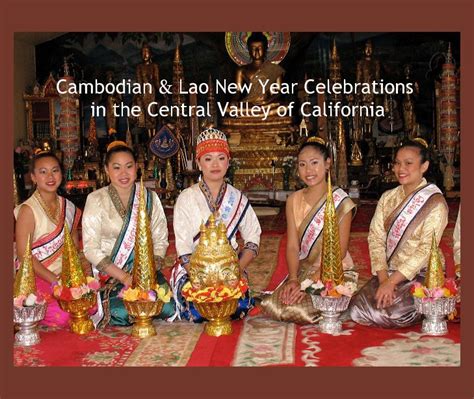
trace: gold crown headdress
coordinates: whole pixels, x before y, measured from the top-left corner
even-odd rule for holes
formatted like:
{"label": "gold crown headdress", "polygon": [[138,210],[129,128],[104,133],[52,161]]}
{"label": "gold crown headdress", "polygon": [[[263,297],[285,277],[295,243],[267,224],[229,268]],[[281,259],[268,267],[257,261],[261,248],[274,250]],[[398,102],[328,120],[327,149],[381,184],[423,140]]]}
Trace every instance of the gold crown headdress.
{"label": "gold crown headdress", "polygon": [[411,140],[420,144],[427,149],[428,147],[428,143],[424,139],[420,137],[416,137]]}
{"label": "gold crown headdress", "polygon": [[112,142],[107,146],[107,148],[106,152],[108,152],[115,147],[119,146],[123,146],[129,148],[130,148],[128,144],[125,142],[120,140],[116,140]]}
{"label": "gold crown headdress", "polygon": [[312,136],[308,138],[305,143],[318,143],[324,146],[326,146],[326,144],[325,140],[320,137],[316,136]]}

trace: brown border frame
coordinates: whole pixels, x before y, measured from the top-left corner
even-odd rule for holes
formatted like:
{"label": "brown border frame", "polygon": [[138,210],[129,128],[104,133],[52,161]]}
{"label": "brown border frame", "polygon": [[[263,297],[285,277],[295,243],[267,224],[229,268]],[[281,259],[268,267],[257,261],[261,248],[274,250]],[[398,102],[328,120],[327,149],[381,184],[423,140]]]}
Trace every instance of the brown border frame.
{"label": "brown border frame", "polygon": [[[13,112],[12,102],[14,69],[21,66],[13,66],[13,32],[18,31],[209,31],[252,30],[317,31],[461,31],[462,76],[461,109],[467,110],[462,115],[463,146],[462,151],[464,177],[473,162],[467,152],[472,142],[473,122],[467,111],[473,103],[473,67],[472,42],[473,38],[472,5],[469,0],[397,0],[382,1],[366,0],[355,2],[336,0],[322,4],[303,0],[281,1],[260,1],[242,0],[231,4],[224,1],[210,0],[199,2],[189,0],[162,4],[152,1],[95,0],[47,1],[20,0],[2,6],[1,41],[2,50],[0,107],[4,131],[0,173],[3,190],[1,213],[2,224],[8,226],[12,222],[11,207],[12,190],[11,183]],[[249,369],[216,368],[172,369],[161,368],[145,369],[13,368],[12,363],[11,305],[11,286],[9,278],[3,278],[0,283],[2,330],[0,392],[1,398],[40,397],[110,397],[139,397],[139,393],[154,393],[159,397],[247,397],[302,397],[304,393],[334,398],[343,397],[386,398],[391,397],[472,398],[474,394],[473,374],[473,290],[463,289],[462,354],[462,366],[458,368],[381,368],[373,369],[351,368],[291,369],[285,368]],[[12,258],[11,233],[6,233],[1,241],[3,267],[8,277]],[[474,274],[469,263],[463,272],[464,285],[472,284]],[[465,178],[461,194],[468,204],[473,197]],[[472,248],[463,245],[463,258],[473,260]],[[463,220],[472,220],[472,210],[467,206],[463,206]],[[463,222],[465,237],[468,232],[467,223]]]}

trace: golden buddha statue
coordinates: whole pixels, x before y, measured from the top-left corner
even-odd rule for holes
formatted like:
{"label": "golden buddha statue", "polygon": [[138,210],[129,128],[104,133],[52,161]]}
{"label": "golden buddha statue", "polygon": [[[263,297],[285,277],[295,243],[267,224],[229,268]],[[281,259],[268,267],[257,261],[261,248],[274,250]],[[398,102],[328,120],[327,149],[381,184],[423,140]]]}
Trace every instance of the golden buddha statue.
{"label": "golden buddha statue", "polygon": [[[143,88],[146,83],[146,89],[143,89],[143,93],[136,95],[134,104],[141,106],[141,117],[137,118],[137,126],[148,129],[147,130],[149,138],[153,137],[156,132],[156,117],[150,115],[148,111],[150,104],[156,101],[156,95],[160,85],[159,80],[159,70],[158,65],[152,61],[151,50],[148,44],[144,43],[142,47],[142,55],[143,63],[137,65],[136,72],[136,80]],[[156,107],[151,106],[150,111],[155,114],[157,110]],[[152,90],[148,90],[150,86]]]}
{"label": "golden buddha statue", "polygon": [[[118,93],[113,92],[107,96],[106,101],[106,119],[107,131],[109,135],[113,135],[117,133],[117,111],[114,111],[114,106],[119,105],[122,100],[122,96]],[[114,82],[114,75],[112,71],[108,71],[106,74],[106,78],[107,84],[111,83],[112,85]]]}
{"label": "golden buddha statue", "polygon": [[[243,97],[241,101],[257,105],[263,105],[273,103],[278,96],[279,91],[285,71],[282,67],[266,59],[268,47],[268,40],[262,32],[253,32],[247,40],[247,48],[252,61],[248,64],[238,68],[235,79],[238,87],[242,87],[244,83],[248,84],[250,87],[248,94]],[[274,84],[275,91],[271,92],[269,87]]]}
{"label": "golden buddha statue", "polygon": [[[287,107],[282,102],[278,102],[281,92],[285,70],[277,64],[283,59],[289,49],[290,39],[290,33],[274,32],[239,32],[227,32],[226,37],[226,44],[229,55],[239,66],[236,73],[235,82],[240,90],[234,98],[232,104],[242,109],[255,108],[262,111],[252,115],[248,113],[237,116],[228,111],[222,121],[222,128],[229,136],[229,143],[233,157],[239,162],[240,166],[235,175],[234,184],[240,189],[283,189],[283,173],[280,165],[271,165],[274,159],[282,159],[293,152],[294,148],[287,146],[297,127],[292,126],[292,116],[279,116],[277,112],[278,108]],[[258,181],[259,187],[249,187]]]}

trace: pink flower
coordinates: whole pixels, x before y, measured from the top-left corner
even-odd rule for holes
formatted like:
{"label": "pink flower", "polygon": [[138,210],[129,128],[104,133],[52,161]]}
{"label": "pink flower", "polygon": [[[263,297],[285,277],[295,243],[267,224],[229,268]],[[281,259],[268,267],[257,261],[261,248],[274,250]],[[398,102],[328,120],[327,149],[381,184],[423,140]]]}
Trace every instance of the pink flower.
{"label": "pink flower", "polygon": [[432,297],[436,299],[437,298],[445,297],[444,296],[444,290],[441,288],[434,288],[432,291]]}
{"label": "pink flower", "polygon": [[148,300],[154,302],[157,300],[157,293],[153,290],[149,290],[148,293]]}
{"label": "pink flower", "polygon": [[13,300],[13,303],[15,307],[23,307],[23,304],[26,298],[25,295],[21,295],[17,297],[16,296]]}
{"label": "pink flower", "polygon": [[82,287],[74,287],[70,289],[72,298],[74,299],[78,299],[82,297],[83,291]]}
{"label": "pink flower", "polygon": [[100,288],[100,284],[99,281],[94,279],[95,280],[92,280],[88,281],[87,286],[92,290],[96,291]]}

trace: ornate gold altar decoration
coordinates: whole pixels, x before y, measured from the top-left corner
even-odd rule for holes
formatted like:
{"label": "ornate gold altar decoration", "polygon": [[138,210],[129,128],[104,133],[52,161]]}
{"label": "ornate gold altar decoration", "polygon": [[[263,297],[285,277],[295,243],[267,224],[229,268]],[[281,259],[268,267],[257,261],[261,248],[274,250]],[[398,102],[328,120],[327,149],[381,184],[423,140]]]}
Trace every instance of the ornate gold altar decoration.
{"label": "ornate gold altar decoration", "polygon": [[170,159],[169,157],[166,161],[166,173],[165,171],[166,177],[166,189],[169,191],[174,191],[176,188],[175,182],[175,178],[173,174],[173,171]]}
{"label": "ornate gold altar decoration", "polygon": [[216,127],[217,125],[218,118],[217,114],[217,110],[215,94],[214,83],[210,74],[209,77],[209,86],[208,99],[207,99],[209,106],[209,112],[211,116],[210,116],[208,121],[207,124],[208,125],[212,124],[212,127]]}
{"label": "ornate gold altar decoration", "polygon": [[[173,62],[172,88],[172,104],[181,107],[185,102],[185,96],[181,92],[180,87],[185,88],[184,73],[183,64],[181,59],[180,46],[180,42],[176,47]],[[181,129],[185,127],[185,123],[182,117],[178,115],[176,123]]]}
{"label": "ornate gold altar decoration", "polygon": [[335,286],[344,283],[344,278],[341,255],[339,235],[339,228],[333,196],[330,174],[328,174],[328,190],[324,218],[323,237],[321,259],[321,281],[325,283],[332,281]]}
{"label": "ornate gold altar decoration", "polygon": [[[243,294],[238,290],[241,283],[238,258],[234,250],[228,241],[226,234],[226,226],[221,222],[217,227],[214,215],[211,215],[207,229],[202,223],[199,243],[190,260],[189,275],[192,290],[202,292],[211,292],[212,300],[206,299],[194,301],[194,305],[201,315],[210,321],[205,326],[205,332],[211,336],[230,335],[232,331],[230,316],[237,310],[238,298]],[[225,298],[219,294],[226,291],[230,294]],[[191,299],[188,295],[187,300]]]}
{"label": "ornate gold altar decoration", "polygon": [[[379,60],[373,57],[373,46],[371,40],[367,40],[365,44],[364,53],[363,57],[357,61],[356,70],[356,82],[373,84],[371,83],[374,81],[380,82],[380,75],[381,65]],[[372,126],[374,119],[373,117],[366,115],[361,119],[361,127],[366,139],[372,139]],[[359,105],[370,106],[373,101],[376,105],[378,101],[377,96],[371,91],[367,93],[361,93],[358,95]]]}
{"label": "ornate gold altar decoration", "polygon": [[59,122],[60,134],[58,139],[61,143],[61,149],[63,152],[63,163],[66,170],[66,176],[67,180],[72,180],[72,170],[79,148],[80,142],[79,119],[79,100],[78,96],[67,92],[67,88],[74,83],[74,78],[69,73],[69,66],[66,59],[64,61],[64,73],[62,87],[62,92],[66,91],[66,93],[60,95],[60,111]]}
{"label": "ornate gold altar decoration", "polygon": [[94,116],[91,116],[90,118],[88,134],[87,141],[88,141],[87,150],[87,159],[93,161],[99,161],[98,155],[98,143],[96,125],[96,121]]}
{"label": "ornate gold altar decoration", "polygon": [[438,247],[435,233],[433,231],[431,250],[427,269],[424,282],[425,286],[429,289],[443,287],[445,280],[444,273]]}
{"label": "ornate gold altar decoration", "polygon": [[[77,299],[62,299],[62,296],[55,294],[57,286],[52,290],[61,308],[70,314],[70,323],[71,331],[77,334],[86,334],[95,329],[89,315],[89,311],[96,303],[96,294],[92,289]],[[62,269],[60,277],[62,289],[65,290],[81,289],[88,286],[88,281],[85,276],[82,268],[80,259],[70,234],[67,223],[64,228],[64,242],[62,264]]]}
{"label": "ornate gold altar decoration", "polygon": [[[338,53],[335,38],[333,42],[330,55],[329,72],[329,76],[330,84],[331,88],[336,83],[340,84],[342,80],[341,73],[341,66],[340,59]],[[337,116],[329,119],[329,135],[330,141],[337,137],[338,131],[338,120]],[[336,93],[332,89],[328,99],[334,104],[342,101],[342,93]]]}
{"label": "ornate gold altar decoration", "polygon": [[161,312],[163,305],[163,301],[156,297],[150,300],[142,300],[141,297],[146,297],[149,292],[154,290],[158,294],[160,289],[157,287],[156,272],[156,267],[154,259],[153,244],[149,219],[146,206],[145,199],[146,192],[143,183],[142,179],[140,183],[140,188],[137,225],[135,240],[135,255],[132,276],[132,290],[138,290],[138,300],[131,301],[127,299],[127,292],[125,292],[123,301],[126,309],[129,314],[134,317],[134,324],[132,328],[132,336],[141,338],[145,338],[156,335],[155,327],[152,324],[152,318]]}
{"label": "ornate gold altar decoration", "polygon": [[[222,130],[226,133],[233,158],[240,163],[240,167],[235,173],[233,185],[240,189],[251,190],[269,190],[257,182],[271,182],[274,189],[283,190],[283,171],[281,167],[272,168],[272,160],[277,159],[282,159],[290,155],[295,155],[298,146],[287,144],[296,130],[292,125],[292,118],[287,116],[277,116],[276,111],[277,106],[284,104],[273,101],[264,106],[271,106],[270,116],[264,121],[261,116],[254,117],[245,115],[236,117],[226,116],[222,119]],[[230,57],[238,65],[248,65],[252,60],[249,55],[246,42],[251,32],[226,32],[226,47]],[[276,32],[263,32],[268,39],[268,47],[266,60],[276,64],[284,58],[288,51],[291,37],[288,33]],[[250,103],[242,101],[235,104],[245,109],[254,105]]]}
{"label": "ornate gold altar decoration", "polygon": [[37,298],[36,293],[36,286],[31,249],[31,235],[29,235],[23,259],[14,280],[13,295],[14,296],[13,319],[14,323],[17,323],[19,330],[15,335],[15,344],[23,346],[29,346],[34,345],[40,342],[40,337],[37,328],[37,323],[44,318],[47,306],[47,304],[44,298]]}
{"label": "ornate gold altar decoration", "polygon": [[446,164],[444,167],[444,178],[443,185],[448,192],[454,188],[454,178],[453,165],[457,141],[458,141],[458,126],[456,86],[456,78],[455,67],[452,56],[451,48],[451,44],[449,44],[446,60],[442,67],[441,80],[440,107],[440,149],[446,160]]}
{"label": "ornate gold altar decoration", "polygon": [[337,184],[341,187],[348,187],[347,157],[346,149],[345,132],[342,117],[338,118],[337,143],[337,165],[336,169],[337,173]]}

